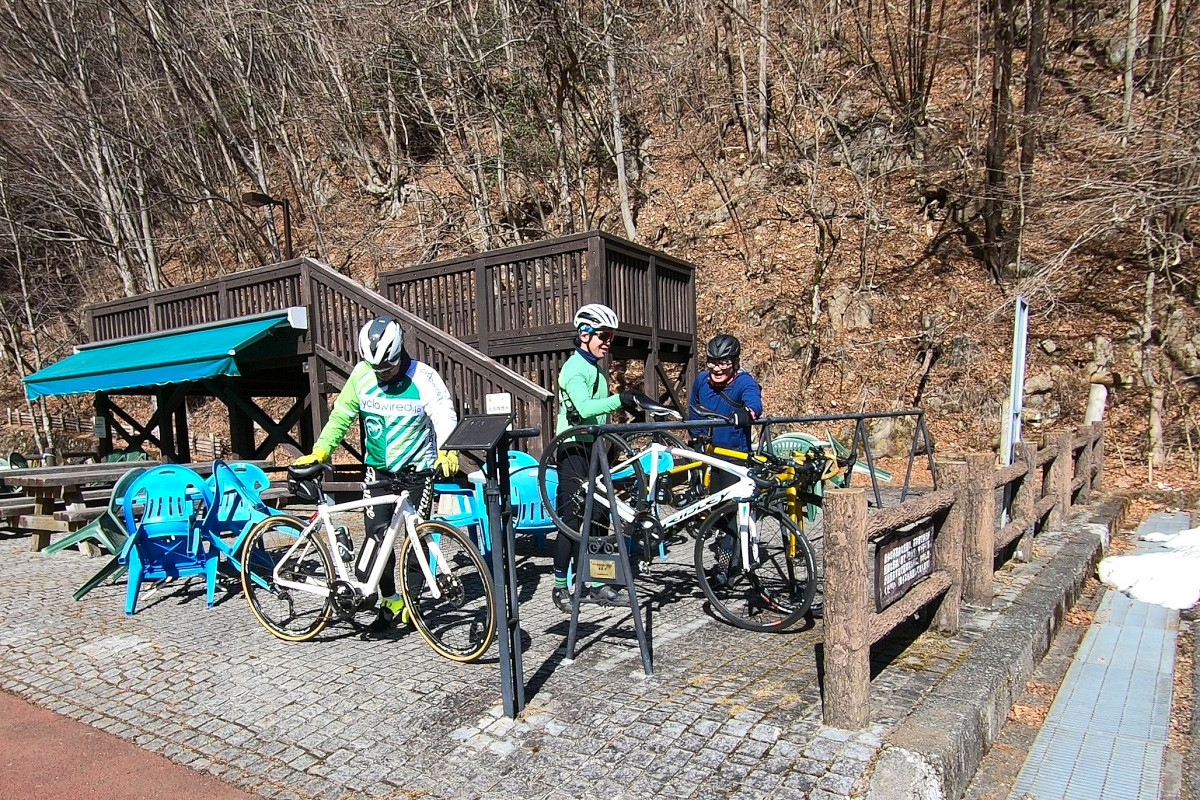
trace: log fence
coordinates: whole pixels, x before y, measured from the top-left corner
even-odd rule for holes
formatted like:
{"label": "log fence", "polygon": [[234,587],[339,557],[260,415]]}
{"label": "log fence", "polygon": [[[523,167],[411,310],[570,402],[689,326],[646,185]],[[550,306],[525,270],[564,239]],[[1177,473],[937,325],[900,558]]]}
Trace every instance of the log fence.
{"label": "log fence", "polygon": [[47,413],[44,424],[42,414],[23,409],[9,407],[6,409],[5,424],[9,427],[27,427],[41,430],[47,427],[52,431],[60,431],[68,433],[94,433],[94,416],[83,417],[75,415]]}
{"label": "log fence", "polygon": [[[870,723],[870,647],[920,610],[932,607],[931,628],[949,635],[957,631],[961,604],[986,607],[992,603],[994,570],[1010,557],[1025,561],[1032,557],[1032,540],[1040,531],[1062,525],[1075,506],[1086,504],[1100,488],[1104,450],[1104,423],[1094,423],[1062,434],[1040,447],[1021,442],[1014,465],[997,468],[994,454],[986,453],[938,459],[937,466],[945,487],[869,515],[866,492],[863,488],[828,489],[824,498],[825,532],[824,536],[825,616],[823,716],[826,725],[851,730],[865,729]],[[889,594],[880,587],[893,581],[893,566],[917,570],[923,576]]]}

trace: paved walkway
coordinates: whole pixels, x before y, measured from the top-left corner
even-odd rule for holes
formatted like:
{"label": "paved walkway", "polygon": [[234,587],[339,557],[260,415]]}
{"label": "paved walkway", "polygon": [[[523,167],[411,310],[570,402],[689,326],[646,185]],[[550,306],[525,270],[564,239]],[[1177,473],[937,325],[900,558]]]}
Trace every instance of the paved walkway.
{"label": "paved walkway", "polygon": [[[70,550],[51,557],[29,552],[28,538],[0,533],[0,689],[266,798],[428,797],[433,798],[754,798],[836,800],[861,792],[881,743],[989,633],[1003,610],[965,611],[960,634],[949,638],[905,629],[890,645],[874,650],[871,726],[863,732],[837,730],[822,726],[818,674],[821,625],[779,636],[739,631],[708,616],[692,573],[690,547],[677,547],[639,579],[639,591],[651,602],[655,675],[644,677],[628,611],[587,608],[582,618],[577,659],[563,663],[568,618],[550,606],[550,560],[522,541],[517,552],[528,707],[518,721],[502,716],[495,651],[478,664],[459,665],[435,656],[417,635],[403,633],[363,640],[336,626],[313,642],[288,645],[259,628],[239,594],[232,592],[205,610],[201,579],[143,594],[136,617],[123,616],[123,585],[98,588],[76,604],[69,596],[100,564]],[[998,605],[1010,604],[1064,545],[1052,531],[1039,538],[1035,562],[1013,565],[997,574]]]}
{"label": "paved walkway", "polygon": [[[1012,789],[1010,800],[1027,798],[1077,800],[1157,800],[1161,797],[1173,686],[1174,664],[1179,612],[1132,599],[1117,590],[1107,590]],[[1154,513],[1138,527],[1137,535],[1153,531],[1174,533],[1191,527],[1188,513]],[[1162,548],[1137,540],[1137,554]]]}

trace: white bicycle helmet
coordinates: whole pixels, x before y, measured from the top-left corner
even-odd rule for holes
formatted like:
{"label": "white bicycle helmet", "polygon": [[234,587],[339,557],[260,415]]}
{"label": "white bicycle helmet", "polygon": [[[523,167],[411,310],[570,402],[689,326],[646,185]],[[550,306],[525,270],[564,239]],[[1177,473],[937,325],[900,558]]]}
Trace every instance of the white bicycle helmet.
{"label": "white bicycle helmet", "polygon": [[587,333],[603,329],[616,331],[619,327],[619,321],[615,312],[608,306],[597,303],[592,303],[580,307],[574,316],[574,326],[578,331]]}
{"label": "white bicycle helmet", "polygon": [[376,369],[393,367],[401,362],[404,350],[402,329],[398,321],[390,317],[379,317],[365,324],[360,331],[358,343],[360,356]]}

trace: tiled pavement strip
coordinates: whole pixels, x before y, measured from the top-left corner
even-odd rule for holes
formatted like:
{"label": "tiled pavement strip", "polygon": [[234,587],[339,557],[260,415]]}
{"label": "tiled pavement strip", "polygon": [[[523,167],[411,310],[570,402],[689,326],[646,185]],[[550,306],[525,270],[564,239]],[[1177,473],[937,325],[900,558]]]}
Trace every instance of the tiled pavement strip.
{"label": "tiled pavement strip", "polygon": [[256,624],[240,594],[231,591],[205,610],[201,578],[143,593],[136,617],[123,616],[124,584],[100,587],[77,604],[69,594],[102,564],[70,550],[51,557],[29,551],[29,538],[0,532],[0,688],[268,798],[428,797],[433,798],[761,798],[831,800],[856,794],[882,739],[936,685],[1059,546],[1053,532],[1040,538],[1034,563],[1007,567],[997,575],[997,602],[989,612],[965,610],[959,635],[947,638],[927,633],[901,653],[878,653],[872,683],[872,728],[862,733],[822,727],[816,651],[822,625],[796,634],[771,635],[743,632],[707,616],[691,572],[691,544],[675,546],[667,563],[657,563],[639,578],[638,588],[653,605],[654,676],[644,677],[628,610],[586,608],[581,616],[581,638],[575,662],[563,663],[568,618],[550,606],[550,562],[523,539],[517,546],[528,707],[516,722],[502,715],[495,646],[479,664],[461,665],[440,658],[413,632],[364,641],[339,624],[311,643],[291,644],[274,639]]}

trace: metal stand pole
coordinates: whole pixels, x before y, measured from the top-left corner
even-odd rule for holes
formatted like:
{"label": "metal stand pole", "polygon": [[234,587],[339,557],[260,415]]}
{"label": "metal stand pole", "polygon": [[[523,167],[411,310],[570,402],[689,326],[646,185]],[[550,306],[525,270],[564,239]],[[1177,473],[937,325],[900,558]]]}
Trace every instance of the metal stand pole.
{"label": "metal stand pole", "polygon": [[598,579],[610,585],[623,585],[626,590],[645,674],[653,675],[651,651],[643,624],[641,608],[638,599],[620,515],[610,510],[611,535],[594,539],[589,535],[596,510],[595,493],[589,489],[596,486],[596,478],[600,477],[607,497],[615,497],[610,466],[603,440],[598,439],[593,449],[589,470],[585,506],[579,548],[567,648],[567,659],[573,659],[577,634],[579,609],[584,588],[590,580]]}
{"label": "metal stand pole", "polygon": [[491,542],[492,573],[495,591],[495,612],[500,634],[498,643],[502,693],[505,715],[514,719],[525,706],[525,700],[517,586],[513,540],[511,504],[506,501],[510,494],[508,452],[511,440],[506,434],[496,446],[487,452],[487,477],[484,492]]}

